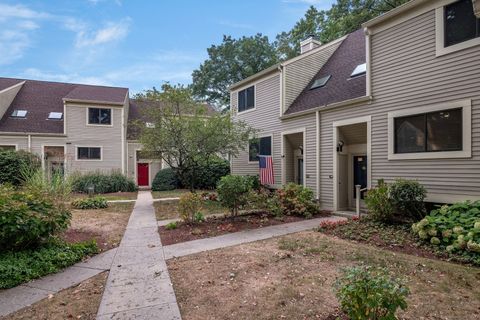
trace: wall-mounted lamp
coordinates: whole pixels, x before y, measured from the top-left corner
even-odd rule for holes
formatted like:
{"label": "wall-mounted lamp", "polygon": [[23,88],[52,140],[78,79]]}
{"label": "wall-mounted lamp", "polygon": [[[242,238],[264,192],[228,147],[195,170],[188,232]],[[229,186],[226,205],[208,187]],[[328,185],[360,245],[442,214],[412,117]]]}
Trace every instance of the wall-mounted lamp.
{"label": "wall-mounted lamp", "polygon": [[300,154],[303,155],[303,146],[299,146],[298,150],[299,149],[300,150]]}
{"label": "wall-mounted lamp", "polygon": [[477,18],[480,18],[480,0],[472,0],[473,8],[474,13]]}
{"label": "wall-mounted lamp", "polygon": [[345,144],[344,141],[340,140],[337,144],[337,149],[336,147],[337,152],[342,152],[344,144]]}

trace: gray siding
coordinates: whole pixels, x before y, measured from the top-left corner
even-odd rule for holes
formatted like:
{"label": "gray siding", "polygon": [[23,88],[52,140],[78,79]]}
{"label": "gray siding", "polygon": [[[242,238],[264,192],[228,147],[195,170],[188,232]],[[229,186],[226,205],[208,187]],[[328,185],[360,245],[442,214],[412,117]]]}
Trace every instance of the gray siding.
{"label": "gray siding", "polygon": [[[114,170],[122,170],[122,157],[125,157],[122,153],[122,116],[123,108],[112,108],[112,126],[87,126],[86,107],[80,106],[67,105],[65,117],[66,121],[66,133],[68,137],[67,154],[67,159],[72,159],[71,164],[72,171],[86,172],[99,170],[108,172]],[[92,160],[76,160],[76,146],[95,146],[102,147],[102,161]]]}
{"label": "gray siding", "polygon": [[[256,83],[256,110],[237,115],[236,119],[244,121],[254,128],[261,129],[260,135],[273,135],[272,140],[273,157],[275,178],[276,184],[281,184],[281,132],[302,128],[306,128],[305,168],[307,177],[306,183],[312,190],[316,191],[316,168],[315,137],[316,133],[315,120],[315,115],[311,115],[300,118],[288,120],[280,120],[279,116],[280,104],[280,75],[276,75]],[[232,159],[232,173],[242,175],[258,175],[258,163],[248,163],[248,150],[244,150],[237,158]],[[232,107],[236,106],[237,95],[235,90],[231,95]]]}
{"label": "gray siding", "polygon": [[[435,22],[434,11],[430,11],[372,36],[372,87],[374,100],[372,104],[321,113],[321,147],[320,170],[321,184],[320,197],[323,207],[333,208],[333,185],[329,175],[333,174],[332,151],[332,122],[335,121],[368,115],[372,116],[372,182],[374,185],[378,179],[383,178],[390,182],[399,177],[417,180],[426,186],[430,195],[440,195],[446,202],[465,197],[480,197],[480,46],[474,47],[439,57],[435,57]],[[441,103],[472,98],[472,158],[466,159],[396,160],[388,160],[388,133],[387,114],[392,111],[416,107],[429,106]]]}
{"label": "gray siding", "polygon": [[305,87],[318,72],[320,69],[327,61],[336,49],[338,48],[342,41],[338,41],[327,45],[327,47],[316,52],[310,54],[307,52],[305,57],[287,64],[284,69],[285,83],[285,108],[289,107],[303,90]]}

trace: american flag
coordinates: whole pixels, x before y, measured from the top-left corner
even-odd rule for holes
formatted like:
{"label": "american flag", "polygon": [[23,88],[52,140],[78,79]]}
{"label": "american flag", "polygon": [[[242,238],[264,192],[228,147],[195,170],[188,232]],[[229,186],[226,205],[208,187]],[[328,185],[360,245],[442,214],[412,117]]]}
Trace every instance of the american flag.
{"label": "american flag", "polygon": [[259,159],[260,181],[261,185],[271,185],[275,184],[273,168],[273,161],[272,156],[261,156],[260,154]]}

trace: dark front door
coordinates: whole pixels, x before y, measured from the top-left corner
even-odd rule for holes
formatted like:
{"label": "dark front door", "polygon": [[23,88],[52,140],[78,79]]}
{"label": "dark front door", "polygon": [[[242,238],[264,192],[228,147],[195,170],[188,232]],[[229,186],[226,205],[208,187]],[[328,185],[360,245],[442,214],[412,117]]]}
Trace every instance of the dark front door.
{"label": "dark front door", "polygon": [[[356,197],[355,185],[361,185],[361,189],[363,189],[367,187],[367,157],[368,156],[365,155],[361,156],[354,156],[353,159],[353,163],[354,185],[354,191],[353,193],[355,199]],[[364,195],[365,191],[361,193],[361,199],[364,199]]]}
{"label": "dark front door", "polygon": [[304,184],[303,178],[304,176],[304,164],[303,159],[298,159],[297,166],[297,171],[298,175],[297,178],[297,184],[302,185]]}
{"label": "dark front door", "polygon": [[147,163],[138,163],[137,166],[137,174],[138,186],[148,186],[149,184],[149,164]]}

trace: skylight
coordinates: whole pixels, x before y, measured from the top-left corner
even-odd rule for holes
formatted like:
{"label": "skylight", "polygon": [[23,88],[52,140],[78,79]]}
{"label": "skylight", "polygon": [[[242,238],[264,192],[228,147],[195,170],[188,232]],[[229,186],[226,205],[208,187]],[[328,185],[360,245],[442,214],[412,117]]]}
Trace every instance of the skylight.
{"label": "skylight", "polygon": [[329,75],[315,80],[311,87],[310,86],[310,90],[318,88],[325,86],[328,81],[331,77],[331,75]]}
{"label": "skylight", "polygon": [[62,119],[63,115],[63,113],[61,112],[50,112],[48,118],[48,119],[53,120],[58,120]]}
{"label": "skylight", "polygon": [[366,63],[362,63],[364,64],[357,65],[357,66],[353,71],[351,75],[351,77],[353,77],[361,75],[366,73]]}
{"label": "skylight", "polygon": [[11,115],[12,117],[19,118],[24,118],[26,117],[27,111],[25,110],[14,110]]}

